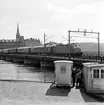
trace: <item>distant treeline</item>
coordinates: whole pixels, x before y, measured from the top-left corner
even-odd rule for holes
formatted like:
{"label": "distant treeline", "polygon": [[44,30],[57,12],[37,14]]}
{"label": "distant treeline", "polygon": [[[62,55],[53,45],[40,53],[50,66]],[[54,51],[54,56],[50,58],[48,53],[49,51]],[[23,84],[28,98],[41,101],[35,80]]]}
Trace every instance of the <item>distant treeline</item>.
{"label": "distant treeline", "polygon": [[[98,43],[77,43],[79,47],[83,48],[82,49],[83,55],[97,55],[98,53]],[[100,53],[103,57],[104,55],[104,43],[100,43]]]}

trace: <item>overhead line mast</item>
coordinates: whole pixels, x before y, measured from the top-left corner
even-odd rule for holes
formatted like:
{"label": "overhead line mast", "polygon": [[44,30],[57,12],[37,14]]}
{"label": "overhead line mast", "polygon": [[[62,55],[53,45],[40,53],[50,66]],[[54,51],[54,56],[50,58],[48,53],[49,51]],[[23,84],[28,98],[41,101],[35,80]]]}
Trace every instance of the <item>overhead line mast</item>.
{"label": "overhead line mast", "polygon": [[[68,32],[69,35],[68,35],[68,39],[69,39],[69,58],[70,58],[70,37],[73,37],[70,35],[71,33],[83,33],[85,37],[89,33],[91,34],[97,34],[97,39],[98,39],[98,56],[100,56],[100,33],[99,32],[94,32],[91,30],[91,32],[90,31],[89,32],[85,30],[84,31],[81,31],[78,29],[78,31],[69,30]],[[95,38],[95,37],[91,37],[91,38]],[[74,36],[74,37],[77,37],[77,36]],[[80,37],[80,36],[79,36]],[[82,37],[82,36],[81,37]],[[89,37],[90,38],[90,37]]]}

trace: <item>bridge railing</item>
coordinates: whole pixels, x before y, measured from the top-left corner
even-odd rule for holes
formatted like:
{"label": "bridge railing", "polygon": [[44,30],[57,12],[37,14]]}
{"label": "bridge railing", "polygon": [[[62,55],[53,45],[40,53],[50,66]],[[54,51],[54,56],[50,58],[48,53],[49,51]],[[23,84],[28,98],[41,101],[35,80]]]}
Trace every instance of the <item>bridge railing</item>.
{"label": "bridge railing", "polygon": [[72,57],[74,60],[75,58],[84,60],[86,59],[87,60],[92,60],[97,61],[104,62],[104,56],[86,56],[88,55],[84,56],[86,55],[79,57]]}
{"label": "bridge railing", "polygon": [[[56,59],[58,58],[62,59],[60,58],[64,59],[68,59],[70,57],[68,56],[58,56],[54,55],[56,56],[52,55],[48,55],[42,56],[44,55],[37,55],[25,54],[0,54],[0,56],[12,56],[13,55],[14,58],[15,56],[18,57],[25,56],[23,57],[27,56],[26,57],[28,56],[29,57],[33,56],[31,57],[35,56],[34,57],[36,56],[39,57],[52,58],[56,58]],[[71,59],[73,59],[78,60],[76,59],[83,60],[90,60],[88,61],[92,60],[97,61],[104,62],[104,56],[91,56],[85,55],[87,56],[84,55],[82,56],[72,56]]]}

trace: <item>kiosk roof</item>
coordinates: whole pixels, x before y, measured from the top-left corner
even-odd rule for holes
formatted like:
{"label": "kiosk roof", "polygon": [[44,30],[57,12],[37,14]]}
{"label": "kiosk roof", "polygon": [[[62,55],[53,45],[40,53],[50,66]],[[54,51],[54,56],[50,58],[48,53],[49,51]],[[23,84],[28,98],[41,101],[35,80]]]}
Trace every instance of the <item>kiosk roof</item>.
{"label": "kiosk roof", "polygon": [[100,64],[96,62],[97,63],[83,63],[83,66],[89,67],[93,67],[104,66],[104,64]]}
{"label": "kiosk roof", "polygon": [[74,63],[72,61],[60,60],[56,61],[53,62],[55,63]]}

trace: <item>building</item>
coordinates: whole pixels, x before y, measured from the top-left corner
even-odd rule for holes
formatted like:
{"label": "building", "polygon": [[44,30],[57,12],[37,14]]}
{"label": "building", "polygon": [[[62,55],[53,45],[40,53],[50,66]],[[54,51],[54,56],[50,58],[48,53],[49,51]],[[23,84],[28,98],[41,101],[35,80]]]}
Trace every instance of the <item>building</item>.
{"label": "building", "polygon": [[38,39],[32,38],[24,39],[24,36],[20,36],[19,27],[18,23],[17,25],[17,30],[16,35],[16,39],[12,39],[10,40],[6,39],[8,40],[4,39],[0,40],[0,49],[13,48],[20,47],[33,46],[37,46],[41,45],[41,41]]}
{"label": "building", "polygon": [[31,38],[27,39],[25,39],[24,42],[25,46],[37,46],[42,45],[39,39]]}
{"label": "building", "polygon": [[17,44],[15,40],[7,40],[4,39],[0,40],[0,49],[13,48],[17,46]]}

